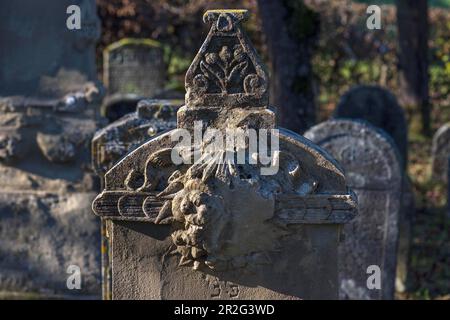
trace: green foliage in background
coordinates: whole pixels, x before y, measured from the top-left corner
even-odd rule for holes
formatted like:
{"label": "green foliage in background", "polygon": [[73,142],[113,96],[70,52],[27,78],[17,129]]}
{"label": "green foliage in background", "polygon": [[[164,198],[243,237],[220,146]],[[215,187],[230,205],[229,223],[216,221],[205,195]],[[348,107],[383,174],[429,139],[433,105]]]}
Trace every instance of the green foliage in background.
{"label": "green foliage in background", "polygon": [[[450,0],[429,0],[429,2],[430,6],[435,7],[450,8]],[[396,2],[393,0],[355,0],[355,2],[363,3],[380,5],[381,4],[393,4]]]}

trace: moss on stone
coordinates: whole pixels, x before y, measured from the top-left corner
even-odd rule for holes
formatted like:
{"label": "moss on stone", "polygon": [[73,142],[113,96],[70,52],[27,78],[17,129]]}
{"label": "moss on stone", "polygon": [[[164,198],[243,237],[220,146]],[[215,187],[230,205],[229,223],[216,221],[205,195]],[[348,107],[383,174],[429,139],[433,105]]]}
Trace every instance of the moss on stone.
{"label": "moss on stone", "polygon": [[105,51],[111,51],[123,46],[128,45],[145,46],[149,46],[157,48],[161,48],[161,43],[155,40],[146,38],[124,38],[120,40],[109,45],[105,48]]}

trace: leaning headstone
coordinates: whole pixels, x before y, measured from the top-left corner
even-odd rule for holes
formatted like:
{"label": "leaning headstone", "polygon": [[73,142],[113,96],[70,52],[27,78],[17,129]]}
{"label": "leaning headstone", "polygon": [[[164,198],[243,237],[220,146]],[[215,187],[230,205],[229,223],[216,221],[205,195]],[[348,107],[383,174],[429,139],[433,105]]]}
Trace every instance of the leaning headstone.
{"label": "leaning headstone", "polygon": [[[182,100],[141,100],[137,105],[136,111],[125,116],[96,132],[92,142],[92,161],[95,170],[103,182],[105,173],[121,158],[147,140],[165,131],[176,128],[176,112],[183,102]],[[102,221],[102,273],[103,299],[111,299],[111,271],[110,240],[108,237],[106,221]]]}
{"label": "leaning headstone", "polygon": [[345,93],[341,98],[333,114],[333,118],[361,119],[366,121],[377,127],[382,129],[392,137],[400,153],[401,157],[402,168],[405,170],[408,158],[408,135],[407,124],[403,109],[398,103],[395,96],[388,90],[377,86],[361,85],[353,88]]}
{"label": "leaning headstone", "polygon": [[433,138],[432,147],[432,174],[433,178],[443,182],[447,182],[447,160],[450,153],[450,123],[447,123],[440,128],[436,133]]}
{"label": "leaning headstone", "polygon": [[[90,205],[98,187],[98,180],[89,165],[90,159],[89,144],[96,129],[96,116],[98,112],[99,86],[95,84],[95,41],[99,33],[99,21],[96,15],[95,0],[77,1],[81,10],[82,30],[70,30],[66,29],[67,9],[74,1],[46,1],[21,0],[0,2],[0,39],[8,45],[2,46],[0,59],[0,146],[0,292],[31,293],[47,297],[98,297],[100,293],[100,248],[99,222],[92,218]],[[81,287],[77,285],[78,274],[81,278]]]}
{"label": "leaning headstone", "polygon": [[[394,145],[386,134],[366,122],[349,120],[332,120],[317,125],[305,133],[305,137],[327,150],[344,167],[348,186],[354,190],[358,197],[358,216],[350,223],[343,227],[344,239],[339,247],[340,268],[339,272],[340,288],[340,298],[345,299],[393,299],[396,269],[396,254],[398,239],[398,224],[401,201],[401,190],[402,178],[398,154]],[[368,289],[369,277],[373,271],[367,272],[368,268],[373,265],[379,267],[381,272],[381,289]]]}
{"label": "leaning headstone", "polygon": [[[334,299],[338,298],[337,265],[338,236],[341,225],[354,217],[356,205],[354,194],[346,187],[344,174],[335,161],[319,148],[299,135],[282,129],[274,130],[276,116],[268,107],[268,78],[265,70],[239,25],[247,16],[246,10],[212,10],[204,14],[204,21],[212,24],[210,32],[186,74],[186,104],[177,112],[177,128],[147,141],[122,159],[105,174],[105,190],[94,200],[93,209],[97,215],[110,221],[112,253],[112,299]],[[270,152],[263,154],[261,150],[269,142]],[[225,134],[229,144],[220,145]],[[246,143],[245,131],[252,138]],[[261,148],[254,149],[256,141]],[[189,141],[193,134],[195,142]]]}
{"label": "leaning headstone", "polygon": [[163,57],[163,49],[159,43],[150,39],[137,39],[125,38],[108,46],[104,52],[104,65],[103,70],[104,74],[103,81],[108,90],[108,95],[119,94],[134,94],[146,97],[152,97],[162,91],[164,87],[166,68]]}

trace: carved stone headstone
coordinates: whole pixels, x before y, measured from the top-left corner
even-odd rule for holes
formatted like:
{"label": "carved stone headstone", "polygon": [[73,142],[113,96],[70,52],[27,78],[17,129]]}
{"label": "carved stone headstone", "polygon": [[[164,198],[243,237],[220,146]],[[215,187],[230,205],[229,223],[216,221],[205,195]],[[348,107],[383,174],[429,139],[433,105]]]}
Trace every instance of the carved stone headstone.
{"label": "carved stone headstone", "polygon": [[[356,214],[355,195],[346,188],[344,173],[332,158],[303,137],[282,129],[274,130],[275,116],[268,106],[268,75],[239,25],[247,16],[246,10],[213,10],[205,13],[204,21],[211,24],[211,30],[186,74],[186,104],[177,112],[177,128],[147,141],[122,159],[105,174],[105,190],[94,200],[93,209],[98,216],[111,221],[112,261],[112,299],[299,299],[338,298],[337,267],[337,250],[340,226]],[[227,143],[218,148],[221,135],[229,139],[232,132],[258,132],[258,134],[231,147]],[[271,161],[263,163],[262,145],[267,146],[269,140],[271,151],[266,154]],[[201,140],[192,144],[189,140],[192,134]],[[255,139],[259,145],[259,151],[253,148]]]}
{"label": "carved stone headstone", "polygon": [[[339,248],[340,268],[339,272],[340,286],[340,297],[344,299],[393,299],[394,293],[396,266],[396,253],[398,241],[398,224],[401,201],[401,192],[402,178],[398,155],[394,145],[386,134],[365,122],[348,120],[332,120],[317,125],[305,133],[305,137],[327,150],[345,169],[348,186],[354,190],[358,197],[358,216],[350,223],[344,226],[344,239]],[[366,285],[369,274],[365,273],[370,265],[377,265],[381,271],[381,290],[370,290]]]}
{"label": "carved stone headstone", "polygon": [[[182,100],[150,100],[141,100],[137,105],[136,111],[125,116],[96,132],[92,142],[92,158],[94,169],[103,181],[106,172],[121,158],[147,140],[165,131],[176,128],[176,112],[183,102]],[[110,275],[111,270],[110,265],[110,244],[109,242],[106,221],[102,221],[102,271],[103,295],[104,299],[110,299],[111,296]]]}
{"label": "carved stone headstone", "polygon": [[361,119],[366,121],[377,127],[381,128],[392,137],[400,153],[401,157],[402,168],[405,170],[408,158],[408,135],[407,124],[403,110],[392,93],[386,89],[376,86],[363,85],[357,86],[346,92],[341,98],[333,114],[333,118]]}
{"label": "carved stone headstone", "polygon": [[432,149],[432,172],[433,178],[443,182],[447,182],[447,160],[450,153],[450,123],[447,123],[440,128],[436,133],[433,138]]}
{"label": "carved stone headstone", "polygon": [[[89,165],[90,159],[89,144],[97,127],[96,120],[100,88],[94,82],[96,72],[95,63],[95,41],[99,34],[99,24],[93,0],[75,1],[81,10],[82,29],[69,31],[66,26],[66,10],[74,1],[46,1],[21,0],[0,2],[0,36],[2,43],[0,60],[0,147],[0,292],[29,292],[41,294],[45,296],[98,297],[100,293],[100,248],[99,221],[92,219],[91,204],[98,186],[98,180]],[[67,278],[76,272],[76,267],[81,269],[82,285],[80,290],[68,290]]]}
{"label": "carved stone headstone", "polygon": [[146,97],[152,97],[163,90],[165,82],[165,78],[166,68],[163,57],[163,50],[161,46],[158,42],[148,39],[137,39],[125,38],[108,46],[104,52],[104,83],[108,90],[109,95],[120,93],[121,94],[134,94]]}

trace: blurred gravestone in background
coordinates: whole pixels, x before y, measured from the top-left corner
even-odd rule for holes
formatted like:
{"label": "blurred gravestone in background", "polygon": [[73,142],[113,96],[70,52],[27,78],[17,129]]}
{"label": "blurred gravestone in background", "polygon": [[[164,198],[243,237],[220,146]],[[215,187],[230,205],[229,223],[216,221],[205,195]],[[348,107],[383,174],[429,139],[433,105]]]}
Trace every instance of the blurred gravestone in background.
{"label": "blurred gravestone in background", "polygon": [[123,156],[134,149],[148,139],[167,130],[172,129],[176,127],[176,113],[179,107],[183,104],[184,100],[142,100],[137,104],[136,111],[126,115],[98,131],[96,133],[92,141],[92,156],[94,169],[99,176],[103,178],[105,173]]}
{"label": "blurred gravestone in background", "polygon": [[[332,120],[320,124],[312,128],[305,133],[305,137],[311,140],[329,152],[345,169],[348,186],[358,195],[358,216],[343,228],[344,238],[339,247],[340,268],[339,272],[340,290],[340,299],[393,299],[396,269],[396,258],[398,239],[398,223],[401,204],[401,197],[402,177],[397,150],[388,135],[365,122],[348,120]],[[366,272],[367,268],[372,265],[377,265],[381,270],[381,290],[369,290],[366,284],[369,276]]]}
{"label": "blurred gravestone in background", "polygon": [[[99,223],[91,217],[91,202],[99,183],[89,164],[90,156],[89,145],[97,126],[98,104],[102,89],[95,81],[95,43],[100,31],[94,0],[74,1],[49,1],[20,0],[0,2],[0,36],[2,40],[0,60],[0,176],[0,275],[0,290],[6,292],[22,292],[73,297],[98,296],[100,292],[100,246]],[[73,4],[79,5],[81,10],[81,30],[68,30],[66,24],[66,8]],[[69,276],[66,269],[71,265],[77,265],[81,270],[82,285],[80,290],[69,290],[65,282]]]}
{"label": "blurred gravestone in background", "polygon": [[166,67],[163,57],[163,49],[159,43],[150,39],[134,39],[126,38],[112,44],[107,47],[104,52],[104,65],[103,69],[104,75],[103,80],[109,95],[118,93],[125,94],[134,94],[149,97],[151,97],[161,92],[164,88],[166,73]]}
{"label": "blurred gravestone in background", "polygon": [[336,118],[361,119],[366,121],[377,127],[381,128],[393,138],[400,153],[401,157],[402,169],[406,168],[408,156],[408,136],[406,119],[403,110],[392,93],[386,89],[376,86],[361,85],[363,86],[357,86],[346,92],[341,98],[334,112],[333,117]]}
{"label": "blurred gravestone in background", "polygon": [[[126,115],[98,131],[96,133],[92,141],[92,162],[95,170],[101,180],[102,186],[104,186],[104,177],[107,171],[122,157],[136,148],[145,141],[165,131],[176,127],[176,113],[179,107],[183,104],[184,100],[153,100],[141,100],[137,105],[136,111]],[[107,224],[107,221],[102,220],[102,277],[103,299],[111,299],[111,261],[110,242],[111,226]]]}
{"label": "blurred gravestone in background", "polygon": [[447,123],[440,128],[435,134],[433,138],[432,151],[432,174],[433,178],[443,182],[447,182],[447,161],[450,154],[450,123]]}
{"label": "blurred gravestone in background", "polygon": [[415,212],[416,210],[416,205],[415,196],[411,180],[409,178],[405,173],[403,177],[401,203],[401,210],[399,216],[399,235],[397,255],[396,288],[396,292],[404,292],[408,289],[408,285],[411,279],[409,270],[412,244],[412,229],[416,216]]}

